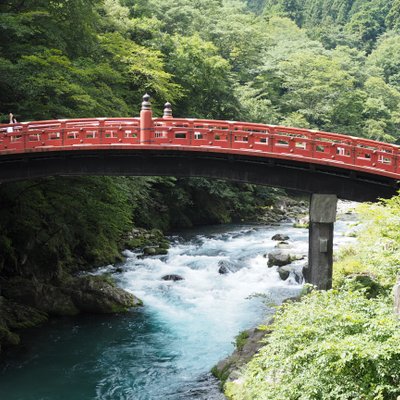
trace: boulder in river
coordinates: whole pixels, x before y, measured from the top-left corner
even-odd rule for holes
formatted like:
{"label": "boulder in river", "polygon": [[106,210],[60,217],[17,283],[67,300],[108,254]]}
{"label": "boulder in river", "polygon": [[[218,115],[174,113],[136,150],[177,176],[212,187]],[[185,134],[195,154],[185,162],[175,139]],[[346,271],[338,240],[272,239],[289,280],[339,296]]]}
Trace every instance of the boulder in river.
{"label": "boulder in river", "polygon": [[167,274],[169,275],[164,275],[162,278],[162,280],[169,281],[180,281],[185,279],[181,276],[177,274]]}
{"label": "boulder in river", "polygon": [[289,276],[292,271],[292,267],[291,267],[288,265],[282,267],[278,267],[278,273],[281,279],[284,280],[288,279]]}
{"label": "boulder in river", "polygon": [[282,280],[286,280],[288,279],[290,275],[292,275],[297,283],[301,283],[303,279],[303,270],[304,266],[294,265],[285,265],[287,266],[278,267],[278,271],[277,269],[279,275]]}
{"label": "boulder in river", "polygon": [[74,303],[68,293],[64,291],[64,287],[56,286],[50,283],[42,282],[35,279],[31,279],[22,277],[15,277],[3,282],[2,287],[2,294],[8,299],[22,305],[28,305],[36,309],[51,315],[61,316],[66,315],[74,315],[79,313],[79,310]]}
{"label": "boulder in river", "polygon": [[42,282],[32,279],[19,278],[11,279],[3,285],[3,293],[5,297],[18,303],[23,305],[28,304],[36,309],[51,315],[74,315],[80,312],[103,313],[108,313],[124,311],[132,307],[143,304],[137,297],[116,286],[112,279],[107,276],[93,276],[89,275],[81,277],[68,277],[60,281],[55,284]]}
{"label": "boulder in river", "polygon": [[69,285],[63,289],[71,298],[76,307],[81,311],[92,313],[109,313],[120,312],[128,310],[129,308],[142,305],[142,301],[130,293],[116,286],[112,280],[102,276],[85,276],[83,277],[75,278],[71,280]]}
{"label": "boulder in river", "polygon": [[[233,381],[239,378],[242,367],[249,362],[254,355],[259,351],[262,346],[262,341],[273,331],[270,329],[262,329],[254,328],[243,332],[240,336],[244,333],[246,338],[243,342],[241,346],[236,348],[232,355],[225,359],[218,362],[218,364],[213,367],[211,371],[214,376],[221,381],[221,384],[224,385],[226,381]],[[265,324],[271,325],[273,320],[272,319]]]}
{"label": "boulder in river", "polygon": [[275,250],[268,254],[268,267],[277,266],[284,266],[289,264],[295,259],[292,255],[285,251],[281,250]]}
{"label": "boulder in river", "polygon": [[219,270],[218,268],[219,275],[220,274],[225,274],[237,272],[239,269],[238,265],[230,261],[226,260],[220,260],[218,263]]}
{"label": "boulder in river", "polygon": [[143,250],[143,254],[146,256],[156,255],[157,253],[155,247],[145,247]]}
{"label": "boulder in river", "polygon": [[284,241],[289,240],[289,236],[283,234],[277,233],[279,234],[275,234],[271,239],[271,240],[280,241]]}

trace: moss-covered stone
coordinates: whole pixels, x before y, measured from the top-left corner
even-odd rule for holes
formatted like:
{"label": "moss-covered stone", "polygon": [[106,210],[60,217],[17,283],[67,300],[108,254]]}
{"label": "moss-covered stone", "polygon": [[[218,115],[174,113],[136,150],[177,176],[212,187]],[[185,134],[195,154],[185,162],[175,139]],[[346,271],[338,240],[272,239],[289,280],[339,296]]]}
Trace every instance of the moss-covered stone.
{"label": "moss-covered stone", "polygon": [[141,228],[134,228],[130,233],[127,238],[125,242],[125,247],[131,249],[137,249],[143,251],[144,255],[148,256],[155,255],[166,254],[170,246],[169,241],[165,237],[161,231],[157,229],[152,229],[151,231]]}
{"label": "moss-covered stone", "polygon": [[20,342],[20,338],[17,334],[12,332],[5,327],[0,325],[0,350],[2,346],[3,347],[18,345]]}
{"label": "moss-covered stone", "polygon": [[220,368],[216,364],[211,370],[211,372],[215,378],[217,378],[220,382],[220,387],[222,390],[231,372],[232,363],[228,362]]}
{"label": "moss-covered stone", "polygon": [[60,281],[56,282],[53,284],[41,282],[35,279],[31,279],[20,277],[15,277],[2,283],[2,290],[3,294],[6,298],[14,301],[19,304],[23,305],[28,304],[37,309],[50,315],[62,316],[65,315],[75,315],[79,313],[79,311],[74,304],[69,296],[64,293],[60,288]]}
{"label": "moss-covered stone", "polygon": [[262,346],[261,340],[272,331],[267,327],[272,321],[271,319],[262,329],[256,328],[241,332],[235,339],[236,349],[232,354],[232,355],[225,359],[220,361],[217,365],[213,367],[211,371],[213,375],[221,381],[221,388],[223,388],[227,382],[235,379],[239,376],[239,372],[242,366],[244,366],[258,351]]}
{"label": "moss-covered stone", "polygon": [[142,305],[142,301],[137,298],[133,295],[118,287],[101,277],[95,276],[85,276],[72,279],[69,283],[69,285],[64,287],[63,291],[68,294],[76,307],[82,312],[97,313],[110,313],[127,311],[130,308]]}
{"label": "moss-covered stone", "polygon": [[241,332],[235,337],[235,341],[236,349],[239,351],[243,350],[244,347],[249,337],[249,331],[246,330]]}
{"label": "moss-covered stone", "polygon": [[40,324],[47,320],[47,314],[39,311],[31,307],[22,305],[8,300],[0,295],[0,349],[6,347],[18,345],[20,341],[19,335],[12,330],[32,327]]}

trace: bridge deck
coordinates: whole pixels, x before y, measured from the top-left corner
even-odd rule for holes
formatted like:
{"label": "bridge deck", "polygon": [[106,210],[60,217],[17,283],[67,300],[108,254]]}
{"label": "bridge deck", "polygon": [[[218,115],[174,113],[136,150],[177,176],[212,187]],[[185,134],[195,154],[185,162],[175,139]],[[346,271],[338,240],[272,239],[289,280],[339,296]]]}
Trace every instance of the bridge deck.
{"label": "bridge deck", "polygon": [[235,154],[289,160],[363,172],[400,180],[400,169],[399,162],[400,146],[339,134],[278,126],[240,122],[196,119],[158,118],[152,120],[152,127],[141,128],[139,118],[94,118],[87,119],[56,120],[20,123],[12,125],[0,125],[0,160],[2,155],[45,152],[118,149],[137,150],[156,149],[192,152]]}

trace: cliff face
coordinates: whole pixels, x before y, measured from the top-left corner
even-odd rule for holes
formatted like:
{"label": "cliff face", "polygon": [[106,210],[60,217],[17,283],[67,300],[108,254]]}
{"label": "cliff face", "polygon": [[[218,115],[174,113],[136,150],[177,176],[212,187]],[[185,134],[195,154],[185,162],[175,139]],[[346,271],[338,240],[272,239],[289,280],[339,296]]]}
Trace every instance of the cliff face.
{"label": "cliff face", "polygon": [[116,286],[108,277],[90,276],[76,277],[68,276],[62,280],[50,282],[46,282],[18,277],[1,281],[2,295],[0,299],[0,352],[2,347],[20,344],[19,335],[14,331],[35,326],[44,322],[51,316],[75,315],[81,313],[112,313],[126,311],[130,308],[142,305],[141,301],[133,295]]}

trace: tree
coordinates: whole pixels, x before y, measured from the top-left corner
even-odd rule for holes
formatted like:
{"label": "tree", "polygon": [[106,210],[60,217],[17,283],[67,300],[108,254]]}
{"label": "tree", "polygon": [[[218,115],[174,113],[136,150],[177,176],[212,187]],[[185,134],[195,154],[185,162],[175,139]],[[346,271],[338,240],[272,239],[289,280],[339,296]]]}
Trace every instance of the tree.
{"label": "tree", "polygon": [[211,42],[203,41],[198,34],[187,38],[176,35],[171,38],[169,57],[167,64],[167,68],[174,76],[175,80],[184,90],[184,95],[175,105],[176,115],[209,118],[213,118],[230,119],[234,118],[236,105],[232,88],[232,77],[229,63],[219,55],[216,47]]}
{"label": "tree", "polygon": [[388,12],[391,3],[384,0],[376,0],[373,5],[367,4],[356,13],[352,17],[350,21],[346,26],[347,30],[357,36],[363,48],[370,52],[378,36],[385,32],[386,28],[385,23],[385,18]]}
{"label": "tree", "polygon": [[367,65],[371,68],[378,68],[371,72],[384,78],[385,82],[395,87],[400,91],[400,35],[392,33],[383,36],[379,41],[376,48],[368,58],[368,62]]}

